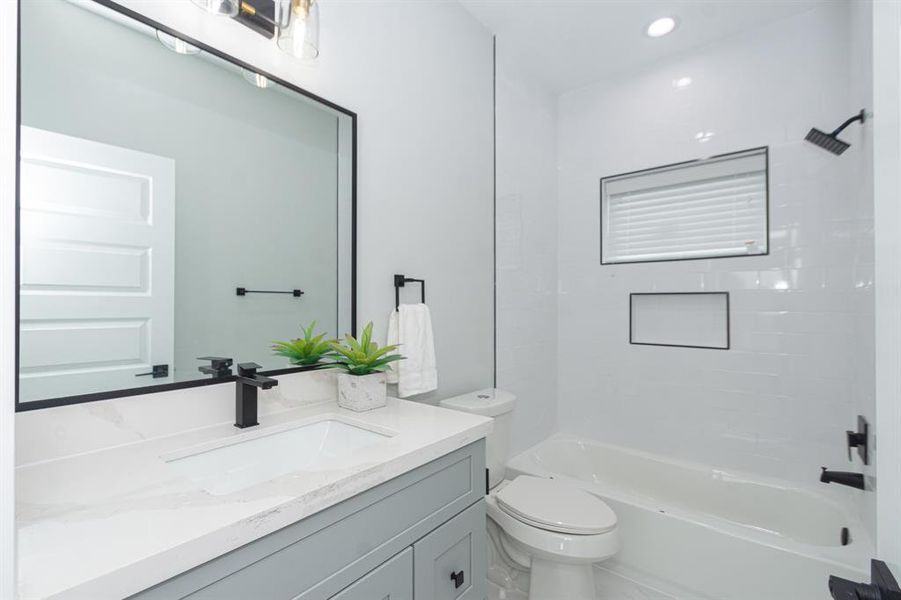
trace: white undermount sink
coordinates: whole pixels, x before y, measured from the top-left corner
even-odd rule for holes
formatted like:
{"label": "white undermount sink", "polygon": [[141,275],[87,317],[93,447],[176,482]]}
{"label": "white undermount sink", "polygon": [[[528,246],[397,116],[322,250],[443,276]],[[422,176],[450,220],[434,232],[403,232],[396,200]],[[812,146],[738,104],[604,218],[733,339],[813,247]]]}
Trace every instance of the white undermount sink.
{"label": "white undermount sink", "polygon": [[[226,495],[292,472],[320,470],[348,466],[353,463],[346,460],[356,451],[389,438],[394,432],[373,430],[356,424],[338,415],[326,415],[317,421],[304,424],[291,424],[267,430],[247,433],[238,439],[231,439],[179,451],[161,458],[179,473],[192,480],[212,495]],[[365,460],[365,453],[359,459]]]}

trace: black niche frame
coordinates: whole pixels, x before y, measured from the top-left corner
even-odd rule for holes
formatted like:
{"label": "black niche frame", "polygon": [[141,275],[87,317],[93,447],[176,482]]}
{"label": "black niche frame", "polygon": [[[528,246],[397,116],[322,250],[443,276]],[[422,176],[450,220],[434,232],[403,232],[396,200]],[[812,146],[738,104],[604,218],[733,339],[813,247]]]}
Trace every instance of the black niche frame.
{"label": "black niche frame", "polygon": [[[634,345],[664,347],[718,350],[731,350],[731,310],[730,293],[727,291],[700,291],[698,292],[656,292],[634,293],[629,293],[629,344]],[[726,346],[710,346],[656,343],[646,342],[635,342],[633,336],[633,301],[635,296],[686,296],[689,295],[720,295],[725,297],[726,307]]]}
{"label": "black niche frame", "polygon": [[[759,146],[741,150],[647,168],[602,177],[599,181],[599,255],[601,266],[614,266],[619,265],[690,261],[761,257],[769,255],[771,246],[770,221],[770,171],[769,146]],[[604,262],[603,234],[604,228],[603,193],[603,185],[606,180],[612,179],[678,167],[682,167],[705,162],[710,160],[730,157],[759,151],[763,152],[765,163],[765,220],[767,245],[766,252],[755,254],[742,254],[677,258],[669,258],[612,262]]]}
{"label": "black niche frame", "polygon": [[[20,251],[21,237],[20,214],[21,86],[21,5],[23,0],[17,0],[19,7],[17,14],[16,139],[15,190],[16,204],[16,241],[15,258],[16,262],[15,279],[16,294],[15,305],[15,367],[17,375],[15,381],[15,412],[22,412],[124,397],[135,396],[235,382],[235,375],[221,378],[202,378],[180,382],[104,391],[25,402],[19,401],[19,367],[20,341],[19,328],[20,306]],[[351,334],[357,336],[357,145],[358,120],[357,113],[319,96],[226,53],[110,0],[91,0],[95,3],[157,30],[179,38],[203,51],[235,65],[255,72],[288,89],[350,118],[351,122],[351,233]],[[317,366],[300,366],[261,371],[263,375],[273,376],[317,370]]]}

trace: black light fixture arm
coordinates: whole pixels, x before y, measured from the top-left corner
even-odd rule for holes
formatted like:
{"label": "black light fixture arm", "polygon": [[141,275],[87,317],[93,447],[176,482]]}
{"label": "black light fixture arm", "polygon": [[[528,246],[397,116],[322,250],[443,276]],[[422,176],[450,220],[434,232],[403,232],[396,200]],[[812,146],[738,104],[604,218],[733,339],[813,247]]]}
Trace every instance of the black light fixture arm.
{"label": "black light fixture arm", "polygon": [[866,120],[866,116],[865,109],[861,109],[861,111],[856,115],[848,119],[832,132],[832,137],[836,136],[840,133],[846,128],[853,123],[859,121],[863,124]]}

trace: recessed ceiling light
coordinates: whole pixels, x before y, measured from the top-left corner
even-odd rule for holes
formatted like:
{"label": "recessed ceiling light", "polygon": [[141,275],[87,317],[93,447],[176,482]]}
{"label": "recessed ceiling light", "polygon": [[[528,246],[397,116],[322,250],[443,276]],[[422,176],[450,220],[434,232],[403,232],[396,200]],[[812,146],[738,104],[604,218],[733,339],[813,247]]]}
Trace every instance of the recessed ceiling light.
{"label": "recessed ceiling light", "polygon": [[674,30],[677,24],[675,18],[671,17],[663,17],[655,20],[648,25],[646,32],[648,36],[656,38],[661,37],[668,34]]}
{"label": "recessed ceiling light", "polygon": [[672,84],[674,88],[681,89],[688,87],[693,81],[691,77],[684,76],[673,80]]}
{"label": "recessed ceiling light", "polygon": [[711,131],[700,131],[695,134],[695,140],[701,143],[705,143],[709,141],[716,134]]}

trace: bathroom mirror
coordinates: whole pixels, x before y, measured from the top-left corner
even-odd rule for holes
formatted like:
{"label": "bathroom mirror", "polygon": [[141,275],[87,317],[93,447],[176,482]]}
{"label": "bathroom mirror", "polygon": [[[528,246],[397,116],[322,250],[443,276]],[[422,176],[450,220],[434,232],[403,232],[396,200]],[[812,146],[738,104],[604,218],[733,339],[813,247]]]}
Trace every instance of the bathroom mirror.
{"label": "bathroom mirror", "polygon": [[24,410],[216,383],[198,370],[205,355],[259,363],[268,374],[302,369],[272,354],[271,342],[300,337],[300,326],[316,321],[318,330],[334,337],[354,330],[355,114],[104,0],[21,2],[19,173],[19,312],[17,409]]}

